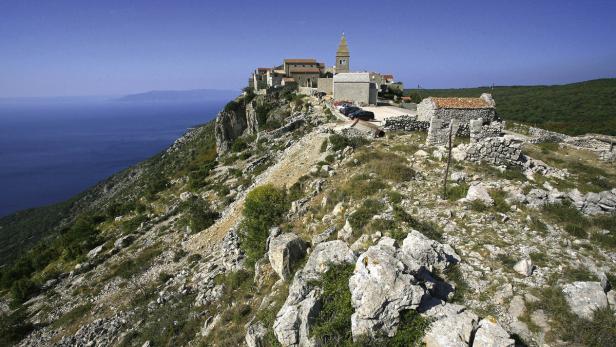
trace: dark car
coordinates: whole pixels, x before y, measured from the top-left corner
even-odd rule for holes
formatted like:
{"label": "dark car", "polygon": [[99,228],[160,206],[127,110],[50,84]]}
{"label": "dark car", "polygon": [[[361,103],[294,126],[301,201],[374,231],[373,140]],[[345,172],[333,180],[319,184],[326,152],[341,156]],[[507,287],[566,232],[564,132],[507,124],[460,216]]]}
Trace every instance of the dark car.
{"label": "dark car", "polygon": [[374,118],[374,113],[370,111],[360,110],[354,112],[349,114],[348,117],[352,119],[358,119],[367,121],[369,120],[373,120]]}
{"label": "dark car", "polygon": [[355,112],[361,110],[359,107],[351,106],[350,105],[341,109],[341,113],[346,116],[350,115],[350,114]]}

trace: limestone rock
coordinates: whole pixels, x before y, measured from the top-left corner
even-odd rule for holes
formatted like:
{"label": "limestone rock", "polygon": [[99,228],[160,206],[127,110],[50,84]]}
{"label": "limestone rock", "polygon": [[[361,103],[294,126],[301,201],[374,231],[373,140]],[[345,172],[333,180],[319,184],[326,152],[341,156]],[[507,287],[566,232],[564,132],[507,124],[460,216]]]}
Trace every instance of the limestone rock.
{"label": "limestone rock", "polygon": [[130,245],[134,240],[136,235],[130,234],[128,235],[127,235],[117,239],[114,243],[114,248],[115,250],[119,250]]}
{"label": "limestone rock", "polygon": [[313,235],[312,242],[311,240],[313,246],[325,241],[331,237],[331,236],[336,230],[335,226],[331,226],[321,233],[314,236]]}
{"label": "limestone rock", "polygon": [[313,285],[314,281],[319,279],[321,274],[327,271],[331,265],[346,263],[353,264],[356,259],[353,253],[345,242],[338,240],[318,243],[310,255],[303,269],[297,271],[289,288],[287,299],[277,314],[273,327],[274,333],[279,342],[284,346],[313,346],[314,342],[310,335],[311,324],[321,309],[320,295],[321,289]]}
{"label": "limestone rock", "polygon": [[470,343],[472,333],[478,320],[478,316],[469,311],[464,310],[453,314],[448,314],[432,323],[425,335],[423,341],[427,347],[467,347]]}
{"label": "limestone rock", "polygon": [[351,328],[354,339],[364,336],[374,337],[379,335],[394,336],[399,322],[400,311],[417,308],[425,294],[424,290],[402,262],[396,256],[397,250],[385,242],[379,242],[379,244],[372,246],[358,258],[353,276],[349,279],[349,288],[352,294],[351,301],[355,311],[351,317]]}
{"label": "limestone rock", "polygon": [[103,245],[100,245],[91,250],[87,253],[87,257],[88,259],[92,259],[99,255],[103,248]]}
{"label": "limestone rock", "polygon": [[268,257],[273,270],[277,273],[279,277],[285,280],[289,279],[293,265],[297,263],[306,254],[306,245],[303,240],[293,233],[286,233],[275,237],[270,240],[269,245]]}
{"label": "limestone rock", "polygon": [[526,258],[528,259],[523,259],[519,261],[514,265],[513,269],[520,274],[524,276],[528,276],[532,275],[533,269],[533,265],[531,259]]}
{"label": "limestone rock", "polygon": [[564,286],[563,291],[566,300],[573,312],[580,317],[591,320],[593,316],[593,313],[596,309],[608,307],[607,297],[599,282],[574,282]]}
{"label": "limestone rock", "polygon": [[267,333],[267,330],[264,325],[260,322],[248,325],[247,332],[245,337],[246,345],[249,347],[265,347],[263,339]]}
{"label": "limestone rock", "polygon": [[474,338],[472,346],[475,347],[511,347],[515,346],[515,341],[509,338],[509,334],[497,323],[495,319],[491,317],[487,317],[479,322],[479,325]]}
{"label": "limestone rock", "polygon": [[460,261],[460,257],[455,252],[452,247],[446,244],[444,245],[428,238],[416,230],[411,230],[403,241],[401,248],[401,251],[404,253],[405,257],[413,260],[419,265],[424,267],[430,271],[432,271],[435,267],[442,270],[446,268],[450,264],[454,264]]}
{"label": "limestone rock", "polygon": [[338,239],[345,240],[345,241],[349,240],[352,236],[353,232],[353,229],[350,223],[347,219],[343,228],[338,231]]}
{"label": "limestone rock", "polygon": [[222,111],[218,114],[215,121],[215,129],[216,147],[218,153],[223,153],[230,150],[234,140],[241,136],[248,126],[245,112],[239,106],[237,110]]}
{"label": "limestone rock", "polygon": [[480,201],[488,205],[493,205],[493,200],[490,196],[485,186],[481,183],[477,183],[470,186],[467,193],[466,197],[463,199],[466,201]]}

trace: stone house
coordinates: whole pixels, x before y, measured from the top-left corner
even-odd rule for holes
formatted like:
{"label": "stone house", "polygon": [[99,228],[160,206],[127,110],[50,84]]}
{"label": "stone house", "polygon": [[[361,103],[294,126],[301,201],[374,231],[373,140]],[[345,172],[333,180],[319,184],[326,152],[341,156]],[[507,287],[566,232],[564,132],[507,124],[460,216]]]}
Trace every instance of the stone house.
{"label": "stone house", "polygon": [[267,71],[266,76],[267,85],[268,87],[272,87],[281,86],[282,84],[282,79],[285,77],[284,70],[280,69],[271,69]]}
{"label": "stone house", "polygon": [[430,97],[423,100],[417,106],[418,121],[429,122],[434,117],[442,120],[444,124],[448,124],[451,119],[455,119],[459,120],[462,127],[467,128],[470,120],[482,118],[484,122],[488,123],[497,118],[496,115],[495,103],[491,95],[484,93],[478,98],[448,98]]}
{"label": "stone house", "polygon": [[263,89],[266,89],[268,85],[267,82],[267,73],[273,69],[270,68],[257,68],[254,72],[252,76],[253,80],[252,86],[255,91]]}
{"label": "stone house", "polygon": [[335,100],[351,101],[361,105],[376,105],[378,92],[376,84],[371,81],[370,74],[367,72],[361,72],[357,73],[339,73],[334,76],[333,81],[333,96]]}

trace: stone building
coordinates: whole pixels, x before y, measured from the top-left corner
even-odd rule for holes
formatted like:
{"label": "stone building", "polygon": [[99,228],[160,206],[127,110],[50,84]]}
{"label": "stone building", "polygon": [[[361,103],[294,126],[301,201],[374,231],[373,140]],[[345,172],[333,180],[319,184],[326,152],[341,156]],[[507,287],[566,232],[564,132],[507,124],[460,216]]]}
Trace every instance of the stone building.
{"label": "stone building", "polygon": [[336,57],[335,72],[338,73],[348,73],[350,70],[350,52],[347,43],[345,35],[343,34],[336,53]]}
{"label": "stone building", "polygon": [[269,68],[257,68],[254,72],[252,76],[253,81],[252,86],[255,91],[267,88],[267,73],[273,69]]}
{"label": "stone building", "polygon": [[361,105],[376,105],[378,91],[375,83],[371,81],[369,72],[360,72],[358,73],[338,73],[333,78],[333,96],[335,100],[348,101],[354,102]]}
{"label": "stone building", "polygon": [[274,87],[282,85],[282,79],[285,77],[284,70],[282,70],[282,66],[281,66],[274,69],[271,69],[267,71],[266,75],[267,87]]}
{"label": "stone building", "polygon": [[483,93],[479,98],[447,98],[429,97],[420,102],[417,107],[418,117],[418,121],[430,122],[433,117],[441,119],[445,125],[452,119],[458,119],[463,127],[468,128],[468,125],[472,119],[482,118],[484,122],[488,123],[496,118],[495,102],[490,94]]}

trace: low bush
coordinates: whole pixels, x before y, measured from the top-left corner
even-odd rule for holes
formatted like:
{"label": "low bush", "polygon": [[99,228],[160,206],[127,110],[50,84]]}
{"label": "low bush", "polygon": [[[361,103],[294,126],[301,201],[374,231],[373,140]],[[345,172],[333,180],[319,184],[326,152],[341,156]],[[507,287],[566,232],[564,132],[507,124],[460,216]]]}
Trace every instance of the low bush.
{"label": "low bush", "polygon": [[0,311],[0,346],[11,346],[15,345],[30,333],[34,327],[28,320],[27,312],[25,308],[21,308],[10,313]]}
{"label": "low bush", "polygon": [[247,264],[251,267],[265,252],[265,243],[269,234],[269,229],[281,223],[284,215],[288,210],[290,205],[287,198],[285,190],[277,188],[272,185],[264,185],[256,188],[247,194],[244,205],[243,213],[244,219],[240,227],[240,245],[242,249],[246,254]]}
{"label": "low bush", "polygon": [[338,134],[334,134],[329,137],[329,141],[332,146],[332,150],[335,151],[341,150],[349,146],[353,148],[357,148],[364,145],[368,144],[370,141],[362,137],[348,137]]}
{"label": "low bush", "polygon": [[552,329],[547,336],[548,341],[552,341],[561,340],[573,345],[594,346],[612,346],[616,340],[616,314],[612,309],[608,308],[599,309],[595,311],[592,320],[583,319],[574,314],[570,309],[568,304],[565,299],[561,288],[553,286],[543,289],[540,295],[542,299],[529,304],[529,313],[540,308],[550,317],[550,325]]}
{"label": "low bush", "polygon": [[214,224],[216,220],[220,217],[219,213],[212,211],[203,199],[198,197],[193,196],[181,204],[181,208],[184,212],[183,215],[179,221],[179,225],[184,226],[190,226],[191,232],[195,233],[205,229]]}
{"label": "low bush", "polygon": [[362,204],[354,213],[350,215],[348,219],[350,224],[354,230],[358,232],[366,226],[373,216],[377,214],[383,208],[383,204],[376,200],[370,199],[366,199]]}
{"label": "low bush", "polygon": [[450,201],[456,201],[462,198],[466,197],[469,187],[467,183],[461,183],[454,185],[450,185],[447,190],[447,199]]}
{"label": "low bush", "polygon": [[349,345],[352,343],[351,328],[351,316],[354,311],[351,302],[351,293],[348,288],[349,278],[353,275],[354,265],[352,264],[339,265],[331,266],[329,270],[323,274],[321,280],[316,284],[322,288],[322,308],[315,320],[312,331],[313,335],[320,345],[331,346]]}

